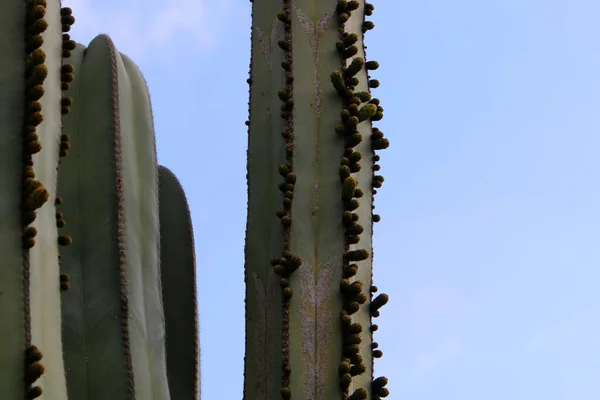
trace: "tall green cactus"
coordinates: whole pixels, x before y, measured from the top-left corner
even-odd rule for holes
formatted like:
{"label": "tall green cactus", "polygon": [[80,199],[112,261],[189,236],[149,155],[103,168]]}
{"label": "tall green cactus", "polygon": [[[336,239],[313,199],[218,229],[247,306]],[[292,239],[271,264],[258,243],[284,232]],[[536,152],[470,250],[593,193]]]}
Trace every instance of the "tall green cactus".
{"label": "tall green cactus", "polygon": [[[67,33],[74,19],[69,8],[61,8],[59,0],[1,0],[0,52],[7,60],[0,69],[0,206],[0,342],[0,391],[6,399],[45,398],[54,400],[115,398],[133,400],[200,399],[199,356],[194,246],[189,210],[181,185],[170,171],[157,165],[150,97],[142,74],[130,59],[118,52],[109,37],[100,34],[87,48],[72,41]],[[383,117],[383,109],[370,92],[380,84],[368,74],[379,66],[365,57],[364,34],[374,26],[365,19],[375,8],[364,0],[255,0],[253,4],[248,169],[249,202],[245,253],[246,315],[245,399],[376,400],[388,396],[386,377],[373,378],[373,360],[383,355],[372,337],[378,326],[371,322],[389,298],[372,285],[372,247],[374,195],[383,182],[375,152],[390,145],[373,123]]]}
{"label": "tall green cactus", "polygon": [[2,0],[0,23],[0,52],[7,61],[0,68],[0,227],[0,343],[0,392],[5,399],[45,398],[54,400],[81,399],[138,399],[142,400],[199,399],[199,356],[194,255],[190,216],[185,197],[177,180],[167,169],[157,166],[154,131],[148,88],[136,64],[118,52],[109,37],[100,34],[87,48],[72,41],[67,33],[74,19],[69,8],[61,8],[59,0]]}
{"label": "tall green cactus", "polygon": [[383,118],[383,109],[369,91],[380,84],[368,74],[379,65],[365,59],[364,33],[374,26],[366,18],[375,8],[364,0],[332,0],[315,2],[311,0],[254,0],[252,7],[252,47],[250,73],[248,176],[249,196],[245,263],[246,295],[246,347],[244,400],[301,399],[321,400],[338,399],[377,399],[388,396],[385,377],[373,377],[373,359],[382,355],[372,338],[377,326],[371,322],[389,298],[384,294],[373,297],[376,287],[372,285],[372,223],[380,219],[373,212],[373,196],[384,180],[377,174],[379,157],[373,152],[387,147],[389,143],[372,123]]}

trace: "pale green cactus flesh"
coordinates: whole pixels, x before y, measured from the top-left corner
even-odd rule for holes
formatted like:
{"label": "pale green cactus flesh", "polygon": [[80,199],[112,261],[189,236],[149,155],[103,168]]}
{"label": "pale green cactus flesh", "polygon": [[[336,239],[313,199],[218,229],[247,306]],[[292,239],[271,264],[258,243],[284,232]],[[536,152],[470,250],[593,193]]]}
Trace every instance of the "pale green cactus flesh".
{"label": "pale green cactus flesh", "polygon": [[379,356],[379,351],[374,352],[372,317],[378,315],[377,308],[387,301],[387,294],[372,300],[372,222],[380,219],[373,215],[373,195],[383,179],[374,174],[377,158],[373,151],[387,147],[387,142],[371,124],[380,119],[383,111],[377,100],[371,100],[370,88],[379,85],[368,76],[367,69],[376,69],[376,63],[365,64],[363,33],[373,26],[364,19],[375,8],[364,1],[253,0],[248,169],[249,198],[246,249],[246,322],[245,399],[349,399],[353,400],[376,399],[387,396],[386,378],[373,379],[373,358]]}
{"label": "pale green cactus flesh", "polygon": [[199,368],[200,364],[198,315],[196,297],[196,281],[194,243],[192,223],[189,209],[182,186],[171,171],[161,166],[159,170],[159,194],[161,241],[161,265],[162,287],[166,325],[167,370],[171,399],[200,399]]}

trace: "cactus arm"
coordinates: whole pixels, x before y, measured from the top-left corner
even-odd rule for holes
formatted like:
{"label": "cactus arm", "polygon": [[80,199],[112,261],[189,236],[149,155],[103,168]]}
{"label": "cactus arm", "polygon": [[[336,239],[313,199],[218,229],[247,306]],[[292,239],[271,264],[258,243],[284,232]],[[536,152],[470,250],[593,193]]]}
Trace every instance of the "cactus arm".
{"label": "cactus arm", "polygon": [[24,367],[25,331],[23,272],[22,227],[19,210],[20,204],[22,179],[22,160],[21,135],[23,120],[25,49],[23,37],[23,27],[25,15],[25,1],[9,1],[2,4],[3,11],[0,15],[0,51],[5,61],[0,69],[0,168],[3,172],[0,176],[0,312],[2,319],[0,326],[0,392],[3,397],[10,399],[22,399],[24,395],[23,372]]}
{"label": "cactus arm", "polygon": [[165,167],[159,166],[159,200],[160,214],[162,288],[166,330],[167,367],[171,399],[200,400],[200,358],[197,303],[196,298],[196,272],[192,223],[188,204],[181,184],[172,172]]}
{"label": "cactus arm", "polygon": [[143,331],[131,336],[134,366],[138,369],[148,369],[141,372],[136,380],[138,391],[152,390],[140,398],[148,399],[169,400],[169,395],[165,357],[165,324],[160,283],[160,248],[158,174],[155,144],[154,140],[155,136],[149,95],[145,81],[139,69],[128,57],[121,55],[116,58],[121,61],[124,68],[122,81],[120,75],[120,105],[122,114],[129,117],[121,120],[121,140],[125,214],[125,239],[130,297],[131,322],[133,329]]}
{"label": "cactus arm", "polygon": [[65,130],[70,134],[71,149],[60,167],[59,192],[64,201],[61,209],[69,219],[64,231],[75,238],[72,244],[62,252],[62,270],[70,275],[72,288],[63,295],[63,325],[67,379],[70,397],[75,399],[135,398],[129,343],[123,333],[128,331],[127,297],[122,298],[123,284],[121,274],[117,238],[118,223],[117,166],[115,162],[115,117],[113,113],[114,99],[109,45],[103,37],[96,37],[87,49],[78,44],[72,56],[76,70],[75,78],[67,94],[74,99],[73,106],[64,121]]}
{"label": "cactus arm", "polygon": [[283,38],[281,23],[277,20],[278,0],[259,0],[266,6],[259,8],[254,7],[254,17],[252,29],[252,56],[250,76],[250,110],[252,122],[249,126],[247,179],[249,189],[247,231],[245,249],[246,316],[244,400],[268,400],[278,398],[280,381],[281,361],[281,340],[282,320],[280,308],[281,294],[269,260],[280,255],[283,242],[283,229],[274,214],[276,209],[281,207],[282,195],[274,182],[281,182],[281,178],[277,172],[278,165],[285,162],[285,142],[280,135],[285,127],[283,119],[279,118],[281,101],[277,98],[277,91],[282,88],[281,82],[285,81],[285,74],[280,65],[284,59],[276,41]]}
{"label": "cactus arm", "polygon": [[[149,98],[143,77],[131,60],[119,54],[108,36],[100,35],[93,40],[87,49],[78,75],[77,94],[80,104],[73,115],[67,115],[67,129],[74,133],[71,153],[65,161],[61,188],[67,208],[70,196],[79,202],[76,223],[81,234],[81,243],[76,255],[64,255],[65,272],[72,274],[73,286],[82,285],[77,298],[65,306],[65,340],[72,353],[68,355],[69,386],[73,396],[83,398],[169,399],[164,344],[164,319],[161,305],[159,256],[158,176]],[[100,114],[109,116],[99,120]]]}
{"label": "cactus arm", "polygon": [[45,63],[49,73],[44,81],[45,92],[41,99],[43,120],[38,127],[38,135],[43,150],[33,155],[33,164],[35,175],[49,192],[49,199],[38,211],[36,220],[31,224],[37,229],[36,244],[30,251],[30,279],[31,341],[43,351],[45,371],[38,384],[44,390],[44,397],[59,400],[67,400],[67,390],[64,371],[61,324],[61,295],[59,283],[58,238],[58,230],[56,226],[56,209],[55,205],[59,146],[61,131],[61,110],[59,105],[62,98],[60,69],[62,65],[62,35],[60,9],[60,0],[47,1],[45,20],[49,23],[47,29],[42,33],[43,43],[41,48],[46,55]]}

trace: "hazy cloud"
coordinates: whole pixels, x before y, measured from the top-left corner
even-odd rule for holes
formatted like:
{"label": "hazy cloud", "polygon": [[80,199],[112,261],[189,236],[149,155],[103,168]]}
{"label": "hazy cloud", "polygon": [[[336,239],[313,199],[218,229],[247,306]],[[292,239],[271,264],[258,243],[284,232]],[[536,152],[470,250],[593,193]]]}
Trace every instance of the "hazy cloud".
{"label": "hazy cloud", "polygon": [[76,21],[73,30],[74,40],[86,44],[98,34],[105,33],[111,37],[121,51],[135,59],[139,59],[160,50],[163,59],[174,55],[181,50],[176,48],[176,41],[180,41],[206,49],[214,46],[232,18],[232,0],[221,0],[217,2],[210,2],[206,0],[176,0],[162,1],[150,0],[146,1],[134,0],[123,2],[116,0],[95,1],[89,0],[63,0],[62,4],[72,8]]}

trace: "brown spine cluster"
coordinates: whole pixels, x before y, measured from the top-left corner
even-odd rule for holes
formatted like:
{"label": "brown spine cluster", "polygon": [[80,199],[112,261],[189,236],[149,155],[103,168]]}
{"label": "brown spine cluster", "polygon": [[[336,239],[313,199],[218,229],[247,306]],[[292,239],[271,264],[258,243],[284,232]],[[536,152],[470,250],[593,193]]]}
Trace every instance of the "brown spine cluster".
{"label": "brown spine cluster", "polygon": [[366,249],[350,250],[350,245],[360,243],[360,234],[364,231],[364,227],[358,223],[359,215],[354,212],[359,206],[359,200],[364,194],[358,187],[358,181],[352,174],[360,171],[362,154],[353,149],[364,140],[358,129],[358,124],[368,119],[372,114],[372,106],[358,107],[371,96],[367,93],[354,93],[355,86],[359,83],[356,75],[364,67],[364,59],[356,56],[349,64],[348,60],[358,53],[357,43],[358,39],[357,34],[345,32],[345,25],[353,12],[359,8],[358,1],[339,0],[337,6],[340,38],[336,45],[342,61],[342,70],[333,71],[330,76],[332,84],[343,102],[343,108],[340,114],[341,122],[335,128],[336,133],[344,139],[345,150],[340,163],[339,174],[342,187],[341,199],[343,203],[342,221],[345,229],[345,242],[343,266],[343,278],[339,285],[343,301],[343,307],[341,312],[343,357],[339,366],[339,376],[340,388],[343,392],[343,398],[355,400],[365,400],[369,394],[365,388],[357,388],[352,394],[348,393],[353,377],[364,373],[366,369],[360,350],[363,328],[360,323],[352,322],[352,315],[359,311],[361,305],[367,301],[367,297],[363,292],[363,282],[354,279],[359,267],[357,262],[368,259],[369,253]]}
{"label": "brown spine cluster", "polygon": [[22,237],[23,245],[23,270],[25,343],[27,347],[24,379],[26,399],[35,399],[42,395],[42,389],[38,386],[31,386],[44,373],[44,367],[39,362],[42,356],[38,349],[31,345],[30,279],[29,251],[35,244],[35,238],[37,231],[34,227],[28,226],[36,219],[36,211],[49,199],[49,194],[41,182],[35,179],[35,173],[33,167],[33,155],[41,151],[41,145],[37,132],[37,127],[42,121],[42,106],[40,100],[44,93],[43,83],[48,73],[45,63],[46,55],[41,48],[43,41],[41,34],[46,30],[48,24],[44,17],[46,13],[46,0],[31,0],[27,4],[25,27],[25,79],[24,116],[22,138],[22,155],[23,177],[21,205],[23,233]]}
{"label": "brown spine cluster", "polygon": [[[339,0],[337,4],[337,12],[340,29],[340,38],[336,45],[342,60],[342,71],[332,71],[331,82],[343,101],[344,107],[341,113],[341,123],[335,127],[335,131],[345,139],[345,150],[339,170],[342,187],[342,200],[344,204],[342,219],[345,229],[345,247],[343,277],[340,287],[344,302],[341,314],[343,334],[343,359],[339,366],[340,386],[347,399],[357,400],[366,399],[369,392],[363,388],[358,388],[348,396],[348,390],[354,376],[364,373],[366,369],[360,351],[363,327],[358,323],[352,323],[352,314],[358,312],[361,305],[367,301],[362,282],[350,279],[359,271],[357,262],[369,259],[369,251],[364,249],[349,250],[350,245],[359,243],[364,227],[358,223],[358,214],[353,212],[359,207],[359,200],[364,194],[358,187],[358,181],[351,175],[361,170],[360,162],[364,155],[352,149],[364,140],[357,128],[359,123],[366,121],[379,121],[384,115],[378,99],[372,99],[370,92],[355,92],[355,87],[360,83],[356,75],[363,69],[372,70],[379,66],[376,62],[367,62],[361,57],[356,57],[358,37],[356,33],[345,32],[345,23],[350,19],[352,12],[358,10],[361,4],[355,0]],[[380,387],[383,378],[379,378],[377,385],[371,385],[373,399],[387,396],[387,389]],[[381,295],[370,304],[371,315],[378,314],[377,309],[387,301],[387,295]],[[372,149],[386,148],[372,137],[381,131],[374,127],[371,139]],[[369,21],[363,21],[363,44],[365,32],[375,26]],[[380,187],[383,178],[373,174],[373,187]],[[367,3],[364,8],[364,15],[371,15],[374,7]],[[379,81],[368,79],[369,88],[379,87]],[[373,221],[380,220],[379,216],[371,218],[371,230]],[[380,169],[374,165],[373,170]],[[373,189],[371,196],[377,192]]]}
{"label": "brown spine cluster", "polygon": [[292,11],[292,2],[288,0],[283,0],[283,7],[277,16],[280,22],[284,24],[284,38],[278,41],[279,48],[285,52],[285,58],[280,65],[286,71],[285,87],[277,93],[282,103],[280,110],[280,117],[286,122],[281,134],[285,141],[286,163],[279,166],[279,173],[285,180],[279,185],[279,189],[283,194],[283,207],[277,210],[276,215],[280,219],[284,232],[284,240],[281,258],[272,259],[273,270],[280,276],[280,285],[282,292],[283,303],[282,310],[282,366],[281,399],[286,400],[291,399],[290,380],[291,371],[289,341],[289,306],[293,293],[289,280],[290,275],[300,267],[302,260],[291,252],[291,213],[292,203],[296,181],[296,175],[293,168],[294,136],[293,127],[294,119],[293,110],[294,102],[293,83],[294,79],[293,72],[292,37],[291,23]]}
{"label": "brown spine cluster", "polygon": [[[43,41],[42,34],[46,29],[48,24],[44,17],[46,12],[46,0],[34,0],[27,3],[25,34],[26,51],[25,88],[24,121],[22,137],[23,161],[23,186],[21,207],[22,211],[22,219],[24,231],[23,240],[25,251],[34,246],[36,230],[27,228],[36,219],[36,211],[49,199],[49,194],[41,182],[35,179],[35,173],[33,167],[33,155],[39,152],[41,148],[37,128],[43,120],[41,98],[44,93],[43,83],[49,72],[45,64],[46,55],[41,48]],[[26,266],[26,275],[29,272]]]}
{"label": "brown spine cluster", "polygon": [[[70,64],[64,64],[64,59],[71,57],[72,51],[76,46],[76,42],[70,39],[70,35],[66,33],[70,31],[72,24],[76,21],[72,14],[72,10],[66,6],[60,9],[61,17],[62,39],[62,44],[61,83],[61,89],[63,92],[68,90],[73,79],[74,67]],[[69,135],[64,132],[64,128],[61,124],[61,132],[59,150],[59,163],[61,163],[63,158],[67,156],[70,148]],[[61,115],[67,115],[70,111],[70,107],[72,104],[72,99],[67,96],[62,96],[60,105],[61,109]],[[59,283],[61,291],[65,291],[71,288],[69,274],[61,274]],[[57,228],[62,228],[67,225],[62,212],[56,211],[56,224]],[[72,240],[69,236],[63,235],[58,238],[60,245],[64,246],[70,244]],[[57,208],[62,203],[62,199],[58,197],[54,200]],[[61,262],[61,257],[59,254],[59,266]]]}
{"label": "brown spine cluster", "polygon": [[43,356],[39,349],[35,346],[29,346],[25,353],[25,369],[24,374],[26,387],[26,399],[34,399],[40,397],[43,391],[40,386],[32,386],[33,383],[40,378],[44,371],[44,366],[40,362]]}
{"label": "brown spine cluster", "polygon": [[[72,52],[76,46],[76,42],[70,39],[70,35],[66,32],[70,31],[72,25],[75,21],[75,19],[72,15],[72,9],[65,7],[61,9],[62,41],[62,56],[63,60],[71,57]],[[63,61],[61,68],[61,90],[66,91],[68,90],[73,79],[74,68],[72,64],[64,64]],[[62,158],[66,157],[70,148],[69,135],[62,132],[60,140],[59,157]],[[61,114],[65,115],[69,113],[72,102],[71,98],[67,96],[63,96],[61,99]]]}

